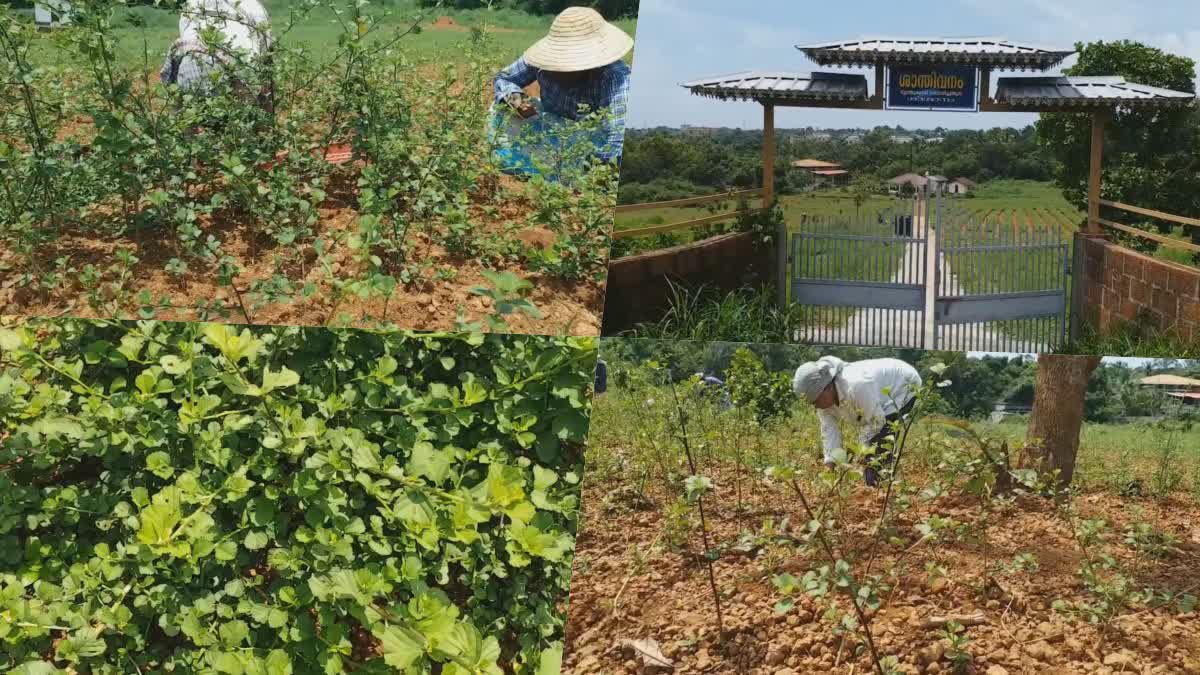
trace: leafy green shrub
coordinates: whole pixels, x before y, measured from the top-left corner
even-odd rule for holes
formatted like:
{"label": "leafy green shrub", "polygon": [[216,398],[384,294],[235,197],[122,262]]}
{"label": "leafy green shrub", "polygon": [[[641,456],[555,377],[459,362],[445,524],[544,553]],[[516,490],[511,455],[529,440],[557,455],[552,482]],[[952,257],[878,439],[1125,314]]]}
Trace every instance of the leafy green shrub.
{"label": "leafy green shrub", "polygon": [[758,420],[762,422],[788,413],[795,402],[795,395],[792,389],[788,372],[770,372],[750,349],[741,346],[733,355],[728,371],[728,384],[734,404],[740,407],[745,406],[753,410]]}
{"label": "leafy green shrub", "polygon": [[574,536],[596,342],[590,339],[355,331],[290,327],[238,329],[214,324],[61,321],[0,330],[0,672],[307,674],[353,672],[555,673]]}

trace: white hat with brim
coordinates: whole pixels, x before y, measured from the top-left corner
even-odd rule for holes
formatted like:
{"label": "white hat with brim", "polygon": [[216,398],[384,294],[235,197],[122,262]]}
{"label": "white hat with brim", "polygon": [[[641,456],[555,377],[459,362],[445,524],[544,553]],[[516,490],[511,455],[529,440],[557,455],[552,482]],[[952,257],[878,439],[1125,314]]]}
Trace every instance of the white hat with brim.
{"label": "white hat with brim", "polygon": [[537,42],[524,53],[525,62],[538,69],[555,72],[578,72],[603,67],[620,60],[633,48],[634,40],[619,28],[609,23],[595,10],[584,7],[570,7],[559,14],[554,21],[548,35]]}

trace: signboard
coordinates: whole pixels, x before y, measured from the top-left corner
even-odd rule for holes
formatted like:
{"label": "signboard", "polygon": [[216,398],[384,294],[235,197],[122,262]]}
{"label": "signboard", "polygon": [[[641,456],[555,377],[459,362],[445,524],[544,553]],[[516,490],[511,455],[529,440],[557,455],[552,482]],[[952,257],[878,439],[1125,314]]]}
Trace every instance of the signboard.
{"label": "signboard", "polygon": [[978,69],[973,66],[947,65],[938,64],[930,65],[889,65],[887,69],[888,83],[886,110],[925,110],[975,112],[979,110],[978,95]]}

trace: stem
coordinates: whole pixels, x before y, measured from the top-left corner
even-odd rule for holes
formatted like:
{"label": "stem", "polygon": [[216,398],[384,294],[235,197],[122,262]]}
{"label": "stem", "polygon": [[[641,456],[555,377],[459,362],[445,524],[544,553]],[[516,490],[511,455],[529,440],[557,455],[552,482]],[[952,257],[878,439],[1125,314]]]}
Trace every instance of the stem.
{"label": "stem", "polygon": [[[709,539],[704,508],[703,496],[698,496],[697,501],[701,527],[701,533],[710,586],[713,594],[719,634],[723,635],[723,617],[720,600],[720,596],[716,582],[714,568],[714,562],[709,555],[712,550]],[[691,450],[686,427],[686,417],[678,396],[676,385],[672,380],[671,387],[674,400],[679,418],[680,436],[689,466],[691,476],[697,476],[697,467]]]}
{"label": "stem", "polygon": [[[866,615],[859,603],[858,593],[859,587],[851,576],[849,594],[863,634],[876,669],[879,675],[886,675],[882,665],[882,660],[874,643],[870,627],[870,620]],[[825,538],[823,526],[817,528],[815,534],[822,548],[828,557],[832,565],[836,565],[839,558],[826,537]],[[794,477],[788,482],[798,496],[805,511],[810,520],[815,520],[815,515],[808,502],[803,490]]]}

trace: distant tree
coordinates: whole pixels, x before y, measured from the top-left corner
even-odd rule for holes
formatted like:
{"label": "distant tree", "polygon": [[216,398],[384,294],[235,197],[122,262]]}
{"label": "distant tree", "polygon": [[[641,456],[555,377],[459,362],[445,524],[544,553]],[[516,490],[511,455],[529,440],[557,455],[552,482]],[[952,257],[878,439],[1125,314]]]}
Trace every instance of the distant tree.
{"label": "distant tree", "polygon": [[[1153,209],[1186,214],[1200,213],[1200,114],[1193,108],[1118,108],[1106,129],[1103,177],[1103,193],[1106,198]],[[1119,75],[1140,84],[1188,92],[1195,92],[1195,62],[1189,58],[1173,55],[1137,42],[1119,41],[1076,45],[1079,55],[1078,63],[1064,71],[1068,75]],[[1090,116],[1055,113],[1042,115],[1036,126],[1039,141],[1053,152],[1059,163],[1056,181],[1068,200],[1082,208],[1086,205],[1090,158]],[[1169,223],[1134,223],[1139,227],[1170,232]],[[1152,249],[1158,245],[1138,238],[1137,246]]]}

